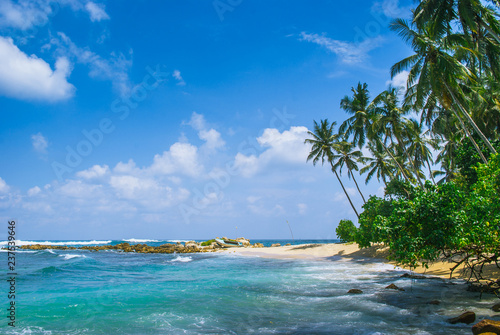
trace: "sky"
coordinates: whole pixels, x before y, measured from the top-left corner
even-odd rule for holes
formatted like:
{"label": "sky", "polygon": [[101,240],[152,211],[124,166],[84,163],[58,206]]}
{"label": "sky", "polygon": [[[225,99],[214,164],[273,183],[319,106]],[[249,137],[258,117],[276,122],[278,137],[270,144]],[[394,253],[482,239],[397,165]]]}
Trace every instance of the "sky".
{"label": "sky", "polygon": [[[217,236],[280,239],[291,238],[290,227],[295,239],[335,239],[335,229],[341,219],[357,220],[337,180],[328,167],[305,162],[310,148],[304,141],[315,120],[327,119],[340,125],[348,116],[340,107],[340,101],[359,82],[366,82],[373,97],[388,87],[405,85],[404,75],[391,79],[389,69],[396,62],[411,54],[410,50],[388,26],[392,19],[409,15],[414,2],[393,0],[353,1],[170,0],[16,0],[0,0],[0,206],[0,220],[5,223],[0,239],[6,239],[8,219],[17,219],[17,239],[123,239],[127,238],[206,239]],[[364,195],[383,195],[383,190],[375,178],[365,185],[365,176],[354,173]],[[359,212],[363,203],[352,180],[342,170],[342,179]]]}

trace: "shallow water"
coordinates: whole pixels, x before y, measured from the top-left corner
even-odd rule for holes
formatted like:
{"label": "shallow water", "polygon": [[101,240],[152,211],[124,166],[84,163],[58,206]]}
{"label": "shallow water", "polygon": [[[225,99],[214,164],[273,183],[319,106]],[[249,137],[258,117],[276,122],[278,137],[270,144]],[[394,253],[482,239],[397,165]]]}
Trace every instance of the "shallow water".
{"label": "shallow water", "polygon": [[[414,280],[398,277],[404,272],[395,270],[392,266],[380,263],[371,264],[340,261],[283,260],[212,253],[183,255],[141,254],[106,251],[101,252],[56,250],[20,251],[17,256],[17,328],[8,327],[5,320],[0,325],[0,333],[5,334],[249,334],[470,334],[470,325],[449,325],[445,320],[468,310],[475,311],[479,318],[492,317],[493,313],[489,308],[496,302],[494,297],[478,298],[478,294],[466,292],[464,285],[438,279]],[[352,288],[359,288],[365,292],[359,295],[349,295],[345,292]],[[404,292],[383,289],[391,283],[403,288]],[[429,300],[441,300],[441,305],[428,305]]]}

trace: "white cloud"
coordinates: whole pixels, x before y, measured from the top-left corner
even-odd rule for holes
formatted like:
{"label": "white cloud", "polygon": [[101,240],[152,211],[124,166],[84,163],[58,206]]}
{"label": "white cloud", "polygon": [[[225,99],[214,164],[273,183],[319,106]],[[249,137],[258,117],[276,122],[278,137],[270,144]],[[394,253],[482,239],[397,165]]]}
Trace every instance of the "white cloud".
{"label": "white cloud", "polygon": [[97,4],[93,2],[88,2],[85,6],[85,8],[89,14],[92,22],[104,20],[106,20],[110,18],[106,12],[105,13],[105,8],[103,4]]}
{"label": "white cloud", "polygon": [[194,129],[198,131],[198,135],[200,139],[205,141],[204,149],[207,149],[210,153],[216,149],[221,148],[225,145],[225,141],[222,138],[219,132],[212,128],[209,129],[206,121],[203,115],[193,112],[190,121],[186,123]]}
{"label": "white cloud", "polygon": [[177,142],[170,147],[169,151],[165,151],[162,155],[158,154],[154,156],[154,161],[149,170],[155,174],[168,174],[179,173],[194,177],[199,177],[203,171],[203,166],[199,163],[198,154],[198,148],[188,143],[183,143]]}
{"label": "white cloud", "polygon": [[380,45],[382,41],[382,37],[369,38],[358,44],[336,40],[317,34],[309,34],[305,32],[301,32],[300,36],[300,40],[314,43],[321,46],[334,53],[339,57],[341,61],[347,64],[355,64],[363,62],[367,57],[369,52]]}
{"label": "white cloud", "polygon": [[409,6],[404,7],[400,7],[399,0],[384,0],[380,2],[375,2],[372,8],[372,10],[383,13],[386,17],[391,18],[406,18],[411,16],[411,7]]}
{"label": "white cloud", "polygon": [[33,196],[34,196],[40,193],[41,191],[41,190],[38,186],[34,186],[36,187],[30,188],[27,192],[28,196],[32,197]]}
{"label": "white cloud", "polygon": [[246,156],[240,153],[235,156],[235,166],[244,177],[251,177],[261,170],[267,165],[271,163],[275,163],[280,165],[285,164],[305,164],[309,151],[309,145],[304,144],[308,130],[306,127],[301,126],[299,127],[291,127],[290,130],[286,130],[281,133],[276,128],[268,128],[264,130],[263,135],[257,138],[257,141],[262,148],[268,148],[258,157],[254,155]]}
{"label": "white cloud", "polygon": [[63,196],[67,196],[75,198],[94,198],[98,196],[97,192],[102,188],[102,185],[94,185],[88,184],[80,180],[70,180],[65,184],[61,186],[58,190]]}
{"label": "white cloud", "polygon": [[65,100],[73,96],[75,89],[67,80],[71,72],[71,65],[66,57],[62,57],[58,58],[55,64],[55,70],[53,71],[48,63],[34,55],[29,56],[24,53],[14,44],[12,38],[0,37],[0,94],[19,99],[31,99],[51,101]]}
{"label": "white cloud", "polygon": [[4,180],[0,177],[0,193],[6,193],[8,192],[10,188]]}
{"label": "white cloud", "polygon": [[145,196],[148,192],[155,191],[159,188],[158,184],[154,180],[150,179],[139,179],[138,177],[126,175],[127,176],[112,176],[110,180],[110,185],[115,188],[119,196],[130,199],[132,199]]}
{"label": "white cloud", "polygon": [[119,53],[117,54],[113,52],[108,59],[96,54],[87,48],[80,48],[65,34],[59,31],[58,37],[51,40],[52,44],[57,46],[59,52],[64,55],[73,59],[77,62],[89,66],[89,76],[92,78],[96,78],[102,80],[109,80],[113,83],[113,88],[123,96],[128,95],[131,91],[131,85],[128,75],[128,71],[132,65],[132,60],[126,58],[125,54]]}
{"label": "white cloud", "polygon": [[186,85],[185,81],[183,79],[179,70],[174,70],[172,75],[177,81],[177,85],[182,86]]}
{"label": "white cloud", "polygon": [[392,87],[399,88],[406,90],[406,86],[409,73],[408,71],[404,70],[392,78],[392,80],[388,80],[386,83],[386,85],[391,85]]}
{"label": "white cloud", "polygon": [[34,26],[43,26],[48,20],[48,16],[52,13],[52,9],[50,5],[50,1],[41,1],[21,0],[13,3],[11,0],[2,0],[0,3],[0,26],[14,28],[24,30],[28,29]]}
{"label": "white cloud", "polygon": [[42,154],[46,154],[47,152],[48,142],[46,138],[39,132],[39,133],[32,135],[31,134],[32,144],[35,151]]}
{"label": "white cloud", "polygon": [[82,178],[87,179],[91,179],[101,177],[109,173],[110,171],[108,166],[106,165],[101,166],[99,165],[95,165],[90,168],[86,170],[80,171],[76,173],[76,176]]}

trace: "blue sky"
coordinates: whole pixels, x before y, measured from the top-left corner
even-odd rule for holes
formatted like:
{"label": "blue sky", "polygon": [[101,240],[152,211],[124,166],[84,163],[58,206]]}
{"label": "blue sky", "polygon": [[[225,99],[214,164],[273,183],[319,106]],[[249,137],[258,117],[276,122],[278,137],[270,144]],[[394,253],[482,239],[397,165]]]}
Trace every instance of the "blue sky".
{"label": "blue sky", "polygon": [[[220,236],[259,238],[289,238],[288,220],[296,238],[335,238],[335,226],[344,218],[356,220],[335,177],[328,168],[305,163],[309,148],[303,143],[314,120],[327,118],[340,124],[347,116],[339,107],[340,100],[359,81],[368,83],[372,96],[384,90],[391,81],[389,70],[391,65],[410,54],[410,50],[387,26],[392,18],[408,16],[412,2],[392,0],[339,2],[335,1],[256,1],[243,0],[189,1],[131,0],[111,1],[60,0],[2,0],[0,6],[0,221],[17,218],[19,239],[200,238]],[[375,179],[365,186],[363,176],[356,175],[365,195],[381,193],[380,186]],[[344,171],[343,179],[359,211],[363,202]],[[404,84],[404,76],[392,79],[394,85]]]}

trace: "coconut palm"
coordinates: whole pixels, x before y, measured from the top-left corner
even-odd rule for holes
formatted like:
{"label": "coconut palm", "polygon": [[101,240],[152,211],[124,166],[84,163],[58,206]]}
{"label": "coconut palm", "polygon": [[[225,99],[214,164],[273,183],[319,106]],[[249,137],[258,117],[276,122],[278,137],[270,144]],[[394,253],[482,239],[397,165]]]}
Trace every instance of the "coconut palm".
{"label": "coconut palm", "polygon": [[439,36],[434,36],[430,33],[430,29],[426,27],[416,30],[404,20],[398,19],[391,24],[391,29],[395,31],[408,43],[413,47],[415,54],[406,58],[392,66],[391,73],[393,77],[402,71],[410,68],[407,84],[407,91],[405,97],[405,104],[412,106],[417,110],[421,109],[425,104],[428,97],[432,94],[439,99],[440,104],[445,108],[453,111],[456,115],[468,137],[482,157],[486,163],[484,156],[460,117],[461,113],[492,152],[497,152],[472,119],[463,106],[465,97],[460,84],[460,80],[470,82],[473,78],[473,74],[449,52],[451,47],[459,48],[464,39],[457,35],[444,35],[445,31]]}
{"label": "coconut palm", "polygon": [[430,130],[424,130],[423,123],[420,123],[413,119],[411,119],[408,125],[410,130],[409,134],[410,136],[408,151],[410,156],[413,157],[417,167],[423,166],[424,162],[429,170],[430,177],[433,183],[436,184],[433,176],[430,162],[432,162],[432,155],[431,150],[428,148],[437,149],[437,141],[430,137]]}
{"label": "coconut palm", "polygon": [[395,167],[387,153],[384,149],[380,143],[374,141],[368,143],[367,147],[373,157],[364,157],[363,161],[366,165],[360,170],[360,174],[368,173],[365,182],[368,183],[375,174],[378,181],[382,180],[386,186],[387,184],[387,176],[391,179],[395,178],[393,171],[395,170]]}
{"label": "coconut palm", "polygon": [[407,126],[408,120],[403,116],[409,112],[409,108],[403,106],[399,106],[398,91],[395,87],[390,87],[378,95],[372,102],[373,108],[377,117],[377,118],[373,125],[374,129],[380,129],[380,131],[384,133],[386,139],[389,139],[393,145],[393,137],[395,138],[401,152],[406,156],[408,163],[412,169],[415,176],[421,187],[425,187],[420,179],[420,175],[413,161],[407,151],[403,138],[407,132]]}
{"label": "coconut palm", "polygon": [[323,166],[326,160],[330,165],[332,171],[336,176],[349,202],[357,217],[359,218],[359,215],[350,198],[333,164],[333,147],[336,142],[338,142],[340,136],[334,132],[334,127],[336,126],[336,122],[329,123],[327,119],[320,121],[320,125],[314,120],[314,132],[308,131],[308,134],[312,137],[305,140],[305,143],[312,144],[311,150],[307,158],[307,162],[311,160],[315,166],[320,160]]}
{"label": "coconut palm", "polygon": [[366,83],[358,83],[356,88],[352,87],[351,90],[353,94],[352,98],[346,95],[340,102],[340,107],[348,113],[353,115],[343,122],[339,128],[339,132],[345,134],[346,137],[353,136],[352,142],[360,148],[362,148],[366,141],[367,129],[370,127],[372,114],[368,108],[370,101],[369,92]]}
{"label": "coconut palm", "polygon": [[334,169],[339,169],[339,173],[342,174],[342,169],[345,164],[348,170],[348,176],[350,179],[351,175],[356,186],[358,191],[362,198],[364,203],[367,203],[360,189],[352,171],[353,170],[357,171],[359,170],[357,162],[363,159],[363,153],[359,150],[355,150],[355,144],[345,141],[341,141],[334,144],[333,147],[334,151],[333,158],[334,163],[333,166]]}

